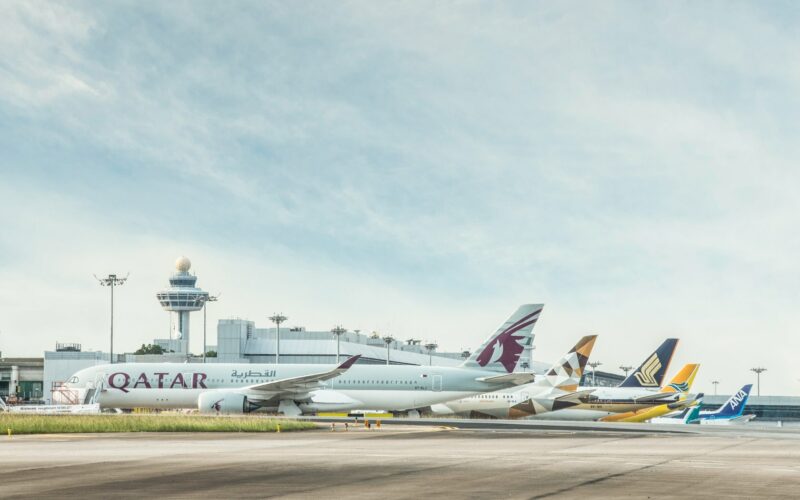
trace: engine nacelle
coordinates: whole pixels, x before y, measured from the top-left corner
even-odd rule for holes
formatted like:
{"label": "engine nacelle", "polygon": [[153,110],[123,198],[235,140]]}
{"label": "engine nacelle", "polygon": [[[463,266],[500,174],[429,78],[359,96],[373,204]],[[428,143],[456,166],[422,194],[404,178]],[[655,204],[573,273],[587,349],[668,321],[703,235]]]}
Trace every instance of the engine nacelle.
{"label": "engine nacelle", "polygon": [[198,409],[201,414],[238,414],[249,413],[251,409],[251,405],[246,395],[236,392],[214,391],[208,391],[200,394],[198,398]]}

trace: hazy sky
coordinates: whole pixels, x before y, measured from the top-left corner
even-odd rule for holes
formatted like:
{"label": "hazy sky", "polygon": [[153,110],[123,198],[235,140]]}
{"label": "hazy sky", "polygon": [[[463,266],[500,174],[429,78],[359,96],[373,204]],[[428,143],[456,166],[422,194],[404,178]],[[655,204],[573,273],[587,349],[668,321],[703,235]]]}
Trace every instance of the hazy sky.
{"label": "hazy sky", "polygon": [[[712,392],[711,379],[726,393],[755,378],[748,368],[764,365],[763,393],[798,394],[800,238],[800,179],[797,119],[800,114],[800,4],[793,2],[186,2],[0,2],[0,350],[10,356],[39,356],[58,341],[81,342],[86,348],[107,349],[108,295],[91,274],[130,272],[130,280],[117,294],[117,346],[128,350],[168,334],[169,320],[155,299],[181,253],[191,257],[201,287],[223,295],[209,310],[209,320],[238,316],[266,325],[266,316],[278,310],[312,330],[336,325],[437,340],[444,349],[474,348],[522,302],[546,302],[536,339],[538,360],[554,360],[584,333],[600,333],[594,357],[608,368],[637,363],[668,335],[682,338],[674,364],[702,362],[696,388]],[[200,315],[194,315],[193,344],[200,351]]]}

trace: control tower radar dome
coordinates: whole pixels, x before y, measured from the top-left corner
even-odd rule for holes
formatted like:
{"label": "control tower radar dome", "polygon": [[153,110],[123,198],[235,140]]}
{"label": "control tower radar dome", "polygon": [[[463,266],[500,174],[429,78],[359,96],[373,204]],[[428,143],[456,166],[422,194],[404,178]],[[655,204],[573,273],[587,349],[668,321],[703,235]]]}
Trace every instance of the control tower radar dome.
{"label": "control tower radar dome", "polygon": [[175,265],[177,271],[182,272],[188,272],[191,266],[191,261],[187,257],[181,256],[176,260]]}

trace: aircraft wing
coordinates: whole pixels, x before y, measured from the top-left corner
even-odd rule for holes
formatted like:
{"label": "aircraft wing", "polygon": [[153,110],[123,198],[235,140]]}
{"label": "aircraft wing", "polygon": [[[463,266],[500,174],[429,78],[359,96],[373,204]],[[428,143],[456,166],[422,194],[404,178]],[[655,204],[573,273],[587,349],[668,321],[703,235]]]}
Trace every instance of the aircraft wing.
{"label": "aircraft wing", "polygon": [[674,392],[660,392],[632,398],[637,403],[658,402],[664,399],[663,403],[672,402],[669,400],[674,400],[675,396],[681,394]]}
{"label": "aircraft wing", "polygon": [[585,402],[585,398],[595,391],[595,389],[587,389],[568,393],[554,398],[554,401],[577,404],[581,404]]}
{"label": "aircraft wing", "polygon": [[495,384],[504,384],[521,385],[533,382],[535,378],[535,374],[531,372],[514,372],[510,373],[476,378],[477,381]]}
{"label": "aircraft wing", "polygon": [[333,369],[328,371],[281,379],[249,386],[238,389],[241,391],[272,392],[283,392],[306,391],[318,382],[328,380],[336,377],[347,371],[362,355],[356,355],[351,357]]}

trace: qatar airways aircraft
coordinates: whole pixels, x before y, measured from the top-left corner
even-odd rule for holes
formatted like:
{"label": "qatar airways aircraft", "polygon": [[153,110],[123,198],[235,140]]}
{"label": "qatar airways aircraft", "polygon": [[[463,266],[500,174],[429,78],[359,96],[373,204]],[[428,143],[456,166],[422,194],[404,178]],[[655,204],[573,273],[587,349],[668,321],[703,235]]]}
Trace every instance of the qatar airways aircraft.
{"label": "qatar airways aircraft", "polygon": [[543,308],[543,304],[529,304],[522,306],[463,363],[457,367],[399,365],[355,365],[359,356],[355,356],[336,366],[313,364],[223,364],[129,363],[95,366],[79,371],[67,381],[67,388],[86,391],[85,401],[99,403],[102,408],[148,408],[167,409],[196,408],[202,413],[245,413],[257,408],[293,415],[316,411],[344,411],[366,409],[409,410],[530,382],[534,375],[528,372],[514,373],[524,348],[532,344],[534,327]]}

